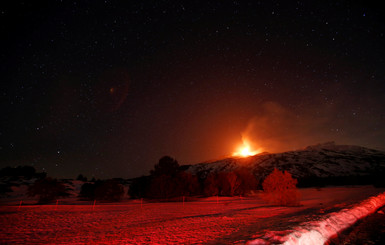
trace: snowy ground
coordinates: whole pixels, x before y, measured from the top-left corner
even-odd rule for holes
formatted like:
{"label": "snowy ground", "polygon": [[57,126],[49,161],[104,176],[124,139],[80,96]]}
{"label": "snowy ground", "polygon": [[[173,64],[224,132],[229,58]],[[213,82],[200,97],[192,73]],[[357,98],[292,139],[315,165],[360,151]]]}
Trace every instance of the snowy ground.
{"label": "snowy ground", "polygon": [[366,244],[376,244],[381,245],[385,244],[385,206],[373,214],[359,221],[351,228],[346,232],[342,234],[336,239],[331,240],[331,245],[336,244],[362,244],[364,240]]}
{"label": "snowy ground", "polygon": [[143,203],[139,200],[122,202],[113,205],[97,203],[95,207],[90,203],[84,202],[80,205],[61,205],[65,201],[59,201],[59,205],[46,205],[42,206],[32,205],[4,205],[0,206],[0,244],[7,244],[118,244],[214,244],[242,244],[255,241],[262,241],[267,234],[278,234],[282,237],[286,236],[302,224],[319,220],[331,213],[335,213],[343,209],[350,208],[371,196],[375,196],[385,191],[384,189],[377,189],[370,186],[359,187],[331,187],[318,189],[310,188],[301,190],[302,198],[300,207],[276,207],[267,205],[258,196],[245,198],[236,197],[230,198],[206,198],[191,202],[155,203]]}

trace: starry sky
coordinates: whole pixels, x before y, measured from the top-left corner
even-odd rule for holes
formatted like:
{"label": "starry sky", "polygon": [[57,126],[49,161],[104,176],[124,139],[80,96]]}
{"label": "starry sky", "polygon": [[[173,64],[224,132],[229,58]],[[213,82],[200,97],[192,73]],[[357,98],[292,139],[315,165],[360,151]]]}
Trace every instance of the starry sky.
{"label": "starry sky", "polygon": [[0,6],[1,34],[1,92],[0,167],[24,165],[33,165],[39,171],[46,171],[50,177],[74,178],[81,173],[88,177],[105,178],[118,177],[129,178],[147,174],[162,156],[169,155],[177,159],[180,164],[192,164],[229,156],[245,138],[261,151],[276,152],[299,149],[309,145],[330,141],[340,144],[352,144],[385,150],[385,51],[384,32],[385,14],[378,4],[368,1],[226,1],[51,1],[1,1]]}

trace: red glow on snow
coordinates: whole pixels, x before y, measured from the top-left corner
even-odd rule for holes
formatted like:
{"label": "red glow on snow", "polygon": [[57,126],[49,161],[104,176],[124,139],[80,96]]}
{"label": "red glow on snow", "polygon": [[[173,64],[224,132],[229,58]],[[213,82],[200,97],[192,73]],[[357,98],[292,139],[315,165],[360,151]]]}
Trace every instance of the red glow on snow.
{"label": "red glow on snow", "polygon": [[[385,194],[379,194],[380,190],[370,186],[358,187],[360,188],[338,187],[332,187],[324,188],[320,191],[313,188],[301,189],[302,207],[284,207],[266,206],[265,201],[261,199],[259,195],[247,197],[226,197],[216,196],[189,200],[189,197],[182,198],[177,202],[147,202],[143,199],[137,200],[127,200],[120,203],[101,203],[93,201],[85,203],[63,199],[49,205],[32,205],[36,200],[24,200],[20,209],[20,202],[10,200],[11,205],[0,205],[0,241],[5,244],[200,244],[205,243],[225,244],[247,238],[256,239],[243,242],[249,244],[274,244],[278,243],[295,244],[317,244],[322,243],[359,219],[373,212],[385,204]],[[321,214],[316,211],[320,206],[320,202],[326,204],[321,208],[341,207],[340,212]],[[302,223],[297,227],[292,227],[292,220],[294,216]],[[354,206],[349,206],[349,201],[358,202],[362,200],[366,200]],[[315,220],[308,222],[309,215],[315,216]],[[304,211],[304,215],[298,215],[299,211]],[[288,230],[282,230],[286,224]],[[368,199],[370,195],[378,195]]]}

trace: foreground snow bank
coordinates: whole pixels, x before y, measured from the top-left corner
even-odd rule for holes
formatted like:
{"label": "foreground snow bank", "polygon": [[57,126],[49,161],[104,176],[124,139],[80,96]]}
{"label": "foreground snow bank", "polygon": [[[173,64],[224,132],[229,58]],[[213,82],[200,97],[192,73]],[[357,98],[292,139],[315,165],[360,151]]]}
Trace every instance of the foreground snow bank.
{"label": "foreground snow bank", "polygon": [[338,212],[331,213],[326,215],[318,221],[306,222],[295,228],[288,234],[285,232],[269,232],[261,239],[257,239],[249,242],[248,244],[261,244],[282,243],[286,245],[302,244],[306,245],[315,244],[325,244],[330,239],[338,235],[342,231],[354,224],[357,221],[375,212],[376,210],[385,205],[385,192],[375,196],[371,197],[365,200],[349,209],[344,209]]}

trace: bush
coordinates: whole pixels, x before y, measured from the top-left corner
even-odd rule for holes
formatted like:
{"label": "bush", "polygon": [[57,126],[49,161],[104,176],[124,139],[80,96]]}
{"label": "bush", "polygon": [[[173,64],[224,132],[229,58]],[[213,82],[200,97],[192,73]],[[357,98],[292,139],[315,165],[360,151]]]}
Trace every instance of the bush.
{"label": "bush", "polygon": [[61,197],[68,196],[68,193],[66,191],[65,185],[57,180],[58,179],[53,179],[49,177],[43,179],[37,180],[30,186],[29,187],[27,192],[28,196],[39,196],[39,203],[49,203],[53,201],[58,197]]}
{"label": "bush", "polygon": [[294,206],[299,205],[299,200],[300,196],[298,191],[296,187],[297,181],[296,179],[293,179],[290,173],[286,171],[282,172],[275,168],[271,174],[266,177],[262,184],[264,192],[263,198],[270,203],[277,205],[290,206]]}

